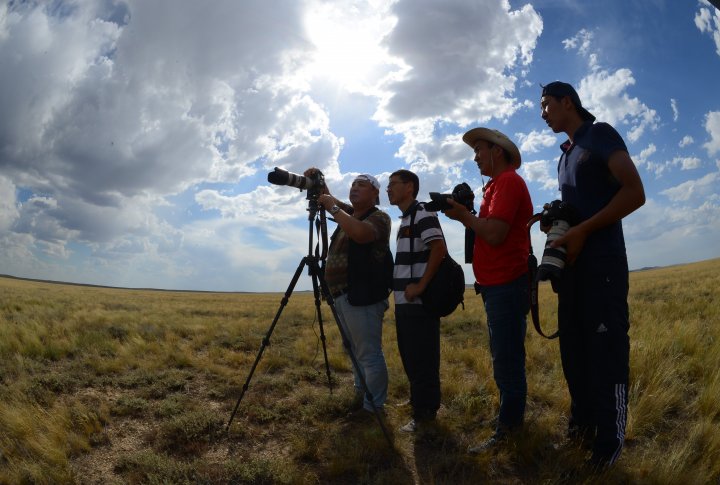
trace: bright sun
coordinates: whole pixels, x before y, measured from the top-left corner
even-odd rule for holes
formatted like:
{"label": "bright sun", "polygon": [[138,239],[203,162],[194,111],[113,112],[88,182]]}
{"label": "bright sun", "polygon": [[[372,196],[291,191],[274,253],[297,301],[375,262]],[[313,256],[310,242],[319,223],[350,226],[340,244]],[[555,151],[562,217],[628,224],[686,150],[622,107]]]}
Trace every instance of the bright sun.
{"label": "bright sun", "polygon": [[309,36],[316,48],[314,59],[308,68],[311,76],[331,80],[349,90],[363,90],[376,82],[379,69],[387,60],[387,54],[377,45],[388,28],[388,22],[372,17],[362,17],[327,3],[311,11],[306,18],[306,25]]}

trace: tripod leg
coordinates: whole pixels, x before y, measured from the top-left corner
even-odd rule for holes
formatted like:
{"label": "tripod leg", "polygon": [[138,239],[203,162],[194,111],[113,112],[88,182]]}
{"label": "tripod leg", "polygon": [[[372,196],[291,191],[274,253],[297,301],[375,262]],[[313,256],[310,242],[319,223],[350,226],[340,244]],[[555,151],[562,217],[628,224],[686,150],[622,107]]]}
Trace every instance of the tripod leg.
{"label": "tripod leg", "polygon": [[[317,317],[319,324],[320,334],[324,355],[327,379],[328,379],[328,385],[331,395],[333,390],[326,344],[326,336],[325,336],[321,310],[321,304],[320,302],[321,298],[318,280],[319,268],[315,259],[312,259],[311,263],[309,263],[312,277],[312,281]],[[317,268],[317,273],[315,272],[315,268]]]}
{"label": "tripod leg", "polygon": [[307,263],[307,256],[301,261],[287,289],[275,316],[261,343],[261,346],[254,361],[232,413],[226,426],[226,432],[228,432],[242,399],[247,391],[251,379],[261,358],[266,347],[270,345],[270,338],[275,327],[284,308],[287,304],[296,284],[302,272],[304,267]]}
{"label": "tripod leg", "polygon": [[313,276],[313,280],[318,279],[325,299],[330,308],[342,339],[343,344],[351,360],[353,366],[358,375],[363,390],[371,404],[377,420],[391,448],[393,447],[393,442],[386,427],[379,409],[375,405],[373,396],[368,387],[362,370],[357,359],[352,350],[350,341],[340,322],[339,316],[335,307],[333,298],[325,281],[324,277],[319,270],[318,264],[316,260],[312,259],[309,263],[310,271]]}

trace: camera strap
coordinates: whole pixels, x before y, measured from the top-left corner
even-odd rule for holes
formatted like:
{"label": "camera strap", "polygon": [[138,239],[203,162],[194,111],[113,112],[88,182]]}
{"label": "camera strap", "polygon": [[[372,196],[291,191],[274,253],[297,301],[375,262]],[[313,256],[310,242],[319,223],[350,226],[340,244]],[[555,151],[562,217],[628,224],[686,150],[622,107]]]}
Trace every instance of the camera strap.
{"label": "camera strap", "polygon": [[[316,256],[318,260],[323,262],[326,260],[328,252],[328,244],[327,223],[326,214],[324,209],[320,210],[320,215],[319,220],[316,220],[317,230],[318,234],[316,250]],[[319,248],[322,248],[322,254],[320,254]]]}
{"label": "camera strap", "polygon": [[414,201],[413,206],[411,209],[409,226],[410,240],[410,255],[411,259],[410,266],[410,275],[411,283],[413,276],[412,271],[413,269],[415,256],[414,247],[414,230],[415,219],[416,213],[420,204],[418,201]]}
{"label": "camera strap", "polygon": [[537,259],[533,252],[532,242],[530,235],[530,230],[533,224],[540,220],[541,214],[539,213],[532,216],[527,224],[529,247],[528,266],[530,309],[533,324],[538,334],[548,339],[552,339],[557,338],[559,334],[559,330],[548,336],[542,330],[539,319],[538,287],[538,283],[536,277],[538,264]]}

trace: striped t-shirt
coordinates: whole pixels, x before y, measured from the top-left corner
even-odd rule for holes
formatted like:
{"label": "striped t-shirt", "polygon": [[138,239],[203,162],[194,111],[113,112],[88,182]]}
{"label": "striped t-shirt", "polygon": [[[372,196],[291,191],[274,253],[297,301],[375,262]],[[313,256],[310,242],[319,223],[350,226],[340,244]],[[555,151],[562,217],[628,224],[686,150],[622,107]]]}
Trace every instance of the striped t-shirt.
{"label": "striped t-shirt", "polygon": [[[421,298],[416,297],[411,303],[405,299],[404,290],[409,283],[418,282],[422,277],[426,269],[430,253],[429,243],[434,240],[443,239],[443,235],[439,220],[435,212],[425,210],[424,205],[416,202],[402,215],[401,223],[397,236],[397,244],[394,271],[394,297],[396,305],[411,304],[422,304]],[[410,225],[411,215],[417,205],[417,211],[414,218],[414,226],[411,231]],[[413,238],[413,254],[411,254],[411,234]]]}

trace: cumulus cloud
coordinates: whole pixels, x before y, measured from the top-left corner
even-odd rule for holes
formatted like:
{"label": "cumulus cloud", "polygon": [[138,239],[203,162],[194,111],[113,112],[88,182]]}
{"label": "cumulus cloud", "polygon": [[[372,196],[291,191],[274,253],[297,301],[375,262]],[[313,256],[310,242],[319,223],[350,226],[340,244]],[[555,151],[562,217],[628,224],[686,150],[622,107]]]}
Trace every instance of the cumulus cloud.
{"label": "cumulus cloud", "polygon": [[627,137],[632,142],[637,142],[647,129],[657,129],[659,119],[655,110],[648,107],[637,98],[633,98],[625,91],[636,82],[630,70],[623,68],[613,72],[598,70],[590,74],[580,81],[579,92],[584,104],[599,120],[615,125],[619,124],[628,125]]}
{"label": "cumulus cloud", "polygon": [[[168,230],[152,213],[165,197],[183,192],[199,182],[235,182],[275,163],[297,168],[317,164],[331,171],[341,143],[329,130],[326,112],[293,83],[293,74],[312,51],[303,26],[302,4],[290,1],[268,3],[259,1],[245,2],[245,11],[230,1],[217,2],[211,10],[194,2],[80,2],[69,6],[62,14],[41,3],[15,3],[3,6],[0,42],[1,84],[0,152],[4,175],[37,194],[24,201],[16,216],[15,228],[45,250],[68,258],[67,244],[74,239],[93,245],[97,254],[141,253],[152,247],[176,246],[177,239],[162,242]],[[121,235],[126,239],[112,247],[104,246]],[[277,22],[277,10],[283,11],[284,22]]]}
{"label": "cumulus cloud", "polygon": [[[417,120],[450,120],[464,126],[474,121],[487,121],[492,117],[507,118],[521,106],[513,97],[516,81],[513,69],[530,64],[537,40],[542,30],[542,20],[529,3],[518,10],[511,10],[507,2],[476,2],[464,0],[453,0],[441,3],[431,0],[400,0],[393,4],[392,13],[397,19],[397,24],[384,41],[390,54],[402,60],[407,68],[386,80],[381,106],[376,116],[382,123],[402,132],[415,129],[404,125]],[[468,46],[484,45],[482,56]],[[424,128],[432,130],[435,124],[431,123]]]}
{"label": "cumulus cloud", "polygon": [[670,172],[673,168],[678,167],[683,171],[698,169],[703,166],[703,161],[697,157],[676,157],[670,160],[659,162],[651,160],[656,151],[656,146],[652,143],[638,155],[632,157],[638,167],[645,167],[648,172],[652,172],[658,178],[667,172]]}
{"label": "cumulus cloud", "polygon": [[698,169],[703,166],[703,160],[697,157],[674,157],[673,159],[660,162],[653,160],[657,150],[656,144],[651,144],[638,154],[631,156],[638,167],[644,167],[647,171],[655,174],[658,178],[675,167],[679,167],[683,171]]}
{"label": "cumulus cloud", "polygon": [[[512,135],[523,152],[522,176],[548,200],[557,196],[556,159],[543,153],[559,143],[555,134],[515,126],[535,105],[521,98],[537,81],[530,78],[543,25],[539,9],[502,0],[387,0],[215,1],[207,5],[189,0],[124,0],[102,1],[73,0],[56,2],[0,2],[0,107],[0,266],[9,274],[101,284],[232,290],[243,288],[270,290],[284,288],[305,251],[307,200],[296,188],[267,185],[263,176],[276,165],[300,174],[308,166],[319,166],[334,194],[344,199],[357,166],[348,167],[356,132],[347,125],[370,125],[378,133],[368,153],[383,185],[392,169],[407,166],[422,177],[421,199],[431,190],[448,191],[463,178],[479,192],[481,182],[460,134],[477,123],[492,126]],[[656,126],[657,114],[629,92],[636,82],[630,69],[607,70],[594,46],[601,31],[587,29],[564,41],[565,52],[577,52],[592,73],[577,84],[584,102],[601,120],[616,123],[631,143]],[[663,164],[654,160],[666,149],[650,144],[634,158],[639,167],[658,174],[709,164],[691,157],[666,155]],[[710,136],[703,146],[712,155],[720,150],[716,113],[707,114],[705,126]],[[454,251],[461,251],[462,227],[447,223],[448,242]],[[347,109],[344,101],[362,99],[363,115]],[[701,193],[708,184],[698,176],[691,188]],[[701,16],[698,28],[708,30],[715,20]],[[391,144],[391,150],[377,150],[380,144]],[[670,100],[677,121],[677,100]],[[668,188],[667,199],[679,195]]]}
{"label": "cumulus cloud", "polygon": [[[240,194],[225,193],[223,187],[278,165],[298,173],[310,166],[319,166],[343,196],[352,174],[342,173],[337,160],[344,141],[332,133],[327,111],[309,95],[311,77],[323,75],[345,71],[361,63],[367,77],[345,87],[378,97],[387,127],[407,137],[400,153],[414,169],[435,174],[423,180],[430,186],[449,185],[468,154],[456,135],[433,137],[437,120],[486,119],[498,106],[505,117],[521,107],[512,96],[516,79],[512,69],[528,65],[543,23],[530,6],[513,11],[502,1],[480,7],[469,1],[440,5],[392,2],[341,5],[311,0],[303,2],[214,2],[212,8],[189,1],[131,2],[75,2],[57,10],[41,2],[16,2],[0,5],[0,106],[0,158],[2,165],[0,219],[4,268],[10,257],[24,261],[25,274],[63,274],[72,281],[63,262],[73,255],[73,242],[85,245],[95,262],[121,280],[131,277],[133,264],[190,279],[193,270],[176,271],[166,254],[192,252],[193,244],[217,240],[217,235],[203,239],[211,225],[195,222],[178,228],[158,214],[179,220],[174,200],[186,199],[199,219],[218,213],[221,222],[211,229],[231,235],[233,254],[266,256],[258,247],[272,238],[267,221],[287,221],[305,212],[303,195],[292,189],[262,186]],[[473,26],[479,21],[488,24],[487,40],[500,48],[481,65],[469,51],[453,59],[446,57],[476,34],[450,28],[453,24]],[[424,26],[436,26],[446,33],[440,42],[433,41],[406,16],[415,14]],[[365,45],[348,42],[365,34],[372,44],[391,30],[397,20],[398,26],[384,44],[359,54]],[[58,262],[52,267],[32,263],[33,251],[54,255]],[[454,82],[447,82],[435,69],[445,61],[457,72]],[[323,39],[316,36],[332,23],[343,30],[342,35]],[[240,219],[253,234],[231,231]],[[87,282],[103,278],[86,267]],[[299,252],[286,243],[275,251]],[[15,189],[21,186],[27,193],[18,201]],[[309,31],[318,19],[330,24]],[[451,168],[444,170],[433,167],[430,160]],[[349,41],[335,47],[338,36]],[[344,59],[350,62],[339,69],[337,63]],[[458,86],[465,94],[455,98]]]}
{"label": "cumulus cloud", "polygon": [[712,38],[716,47],[716,52],[720,57],[720,11],[705,0],[701,0],[701,6],[696,14],[694,21],[696,26],[700,31],[700,32],[709,34]]}
{"label": "cumulus cloud", "polygon": [[521,133],[515,134],[519,143],[519,148],[522,153],[536,153],[542,149],[558,145],[557,137],[549,130],[544,130],[540,132],[534,130],[527,134]]}
{"label": "cumulus cloud", "polygon": [[562,41],[565,50],[577,50],[580,55],[587,57],[590,68],[594,70],[599,67],[597,54],[591,50],[594,37],[594,33],[585,29],[581,29],[575,36]]}
{"label": "cumulus cloud", "polygon": [[667,197],[672,201],[687,201],[693,199],[698,199],[702,200],[711,199],[717,200],[720,193],[720,172],[712,172],[699,179],[687,181],[676,186],[664,190],[660,193]]}
{"label": "cumulus cloud", "polygon": [[534,182],[540,185],[543,190],[558,192],[557,168],[557,161],[537,160],[539,161],[527,161],[522,164],[520,170],[521,175],[529,182]]}
{"label": "cumulus cloud", "polygon": [[19,216],[19,212],[16,203],[16,189],[12,181],[0,175],[0,235],[4,233],[10,229],[12,225]]}
{"label": "cumulus cloud", "polygon": [[632,155],[632,159],[637,167],[646,169],[646,171],[654,174],[656,178],[660,178],[665,172],[669,170],[672,164],[669,162],[659,162],[655,160],[655,155],[657,151],[657,146],[653,143],[651,143],[638,154]]}
{"label": "cumulus cloud", "polygon": [[706,113],[705,122],[705,128],[710,137],[710,140],[702,146],[707,150],[709,155],[714,155],[720,151],[720,111]]}
{"label": "cumulus cloud", "polygon": [[672,100],[671,98],[671,108],[673,112],[673,121],[677,122],[679,118],[679,110],[677,104],[677,100],[673,98]]}
{"label": "cumulus cloud", "polygon": [[683,137],[683,138],[679,143],[679,147],[683,148],[694,143],[694,140],[692,136],[687,135]]}
{"label": "cumulus cloud", "polygon": [[582,29],[574,37],[563,40],[562,42],[566,50],[577,50],[582,55],[586,55],[590,54],[590,50],[594,36],[592,32]]}
{"label": "cumulus cloud", "polygon": [[657,151],[657,147],[652,143],[640,152],[640,154],[631,156],[633,160],[637,166],[641,166],[646,165],[650,163],[649,158],[651,156]]}
{"label": "cumulus cloud", "polygon": [[681,166],[681,170],[688,170],[700,168],[702,166],[702,162],[699,158],[695,157],[678,157],[673,160],[673,164]]}
{"label": "cumulus cloud", "polygon": [[601,68],[598,57],[591,52],[592,47],[593,35],[585,30],[581,30],[576,36],[563,41],[565,48],[577,50],[580,55],[586,57],[591,71],[587,76],[580,81],[578,88],[578,93],[584,106],[596,116],[598,121],[602,121],[615,125],[628,125],[627,137],[630,142],[637,142],[647,129],[654,130],[658,128],[659,119],[656,110],[650,108],[637,98],[631,97],[626,91],[636,83],[631,70],[626,68],[621,68],[613,72]]}
{"label": "cumulus cloud", "polygon": [[717,248],[713,245],[708,245],[707,241],[720,241],[720,205],[716,198],[695,204],[685,200],[677,200],[669,204],[650,198],[642,208],[623,220],[623,227],[626,239],[630,266],[634,268],[690,262],[718,257]]}

